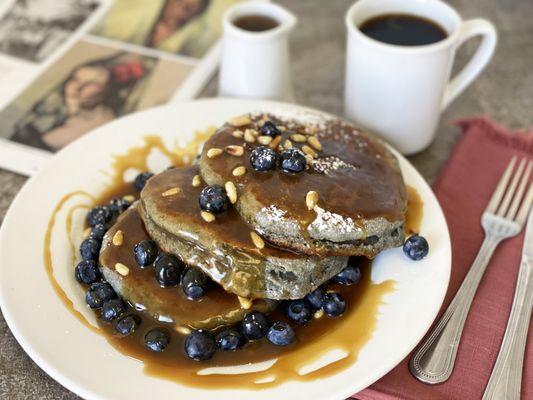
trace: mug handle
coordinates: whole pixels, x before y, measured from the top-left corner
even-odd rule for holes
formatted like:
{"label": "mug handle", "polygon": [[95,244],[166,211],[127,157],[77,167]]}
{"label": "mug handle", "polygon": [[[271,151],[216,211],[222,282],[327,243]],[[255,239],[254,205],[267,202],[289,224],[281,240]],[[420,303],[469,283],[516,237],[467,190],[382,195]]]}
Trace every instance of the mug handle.
{"label": "mug handle", "polygon": [[460,47],[464,42],[476,36],[482,36],[481,43],[472,58],[465,66],[447,85],[444,92],[442,107],[442,111],[479,75],[489,62],[495,50],[497,39],[497,34],[494,25],[485,19],[473,19],[464,22],[460,28],[459,39],[455,49]]}

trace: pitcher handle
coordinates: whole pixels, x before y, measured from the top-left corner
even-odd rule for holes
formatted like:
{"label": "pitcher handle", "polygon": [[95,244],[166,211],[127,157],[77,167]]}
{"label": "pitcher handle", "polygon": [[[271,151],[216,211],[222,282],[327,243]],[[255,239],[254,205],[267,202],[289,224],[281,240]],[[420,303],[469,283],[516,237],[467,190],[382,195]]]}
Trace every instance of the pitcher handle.
{"label": "pitcher handle", "polygon": [[481,36],[482,38],[480,45],[470,60],[460,72],[450,81],[445,89],[442,104],[442,111],[479,75],[489,62],[494,52],[497,41],[497,34],[495,28],[492,23],[484,19],[473,19],[464,22],[460,28],[459,39],[456,48],[458,48],[465,42],[475,36]]}

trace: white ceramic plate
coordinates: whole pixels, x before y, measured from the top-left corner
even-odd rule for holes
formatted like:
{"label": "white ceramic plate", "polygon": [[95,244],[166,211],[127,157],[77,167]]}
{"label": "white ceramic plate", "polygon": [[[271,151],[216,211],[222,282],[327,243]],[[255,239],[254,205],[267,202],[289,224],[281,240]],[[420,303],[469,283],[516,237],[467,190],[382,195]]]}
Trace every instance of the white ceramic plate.
{"label": "white ceramic plate", "polygon": [[[361,351],[357,363],[334,376],[310,382],[288,382],[276,387],[258,391],[234,390],[209,391],[187,387],[145,375],[141,363],[119,353],[100,335],[84,327],[64,306],[51,286],[43,266],[43,245],[48,222],[56,205],[65,194],[81,189],[97,195],[109,182],[108,172],[115,154],[125,153],[128,148],[142,144],[145,134],[159,134],[171,148],[177,141],[182,144],[190,140],[192,132],[223,123],[233,116],[252,111],[265,110],[303,111],[301,107],[273,102],[214,99],[182,103],[150,110],[120,119],[96,130],[61,151],[38,174],[28,181],[11,206],[0,230],[0,304],[5,318],[17,340],[34,361],[53,378],[72,391],[86,398],[127,399],[140,398],[223,399],[280,399],[284,398],[327,399],[343,399],[371,384],[397,365],[419,342],[436,316],[445,294],[449,279],[451,260],[449,233],[440,207],[432,191],[417,171],[404,158],[397,154],[406,183],[417,189],[424,203],[424,216],[420,230],[431,245],[429,256],[420,262],[409,261],[399,249],[388,250],[379,255],[373,265],[372,280],[376,282],[392,279],[396,281],[396,290],[386,296],[379,310],[378,323],[373,335]],[[52,235],[52,243],[55,277],[78,309],[85,312],[83,291],[73,278],[70,258],[72,253],[65,238],[59,233]],[[74,230],[84,216],[80,213],[75,215]]]}

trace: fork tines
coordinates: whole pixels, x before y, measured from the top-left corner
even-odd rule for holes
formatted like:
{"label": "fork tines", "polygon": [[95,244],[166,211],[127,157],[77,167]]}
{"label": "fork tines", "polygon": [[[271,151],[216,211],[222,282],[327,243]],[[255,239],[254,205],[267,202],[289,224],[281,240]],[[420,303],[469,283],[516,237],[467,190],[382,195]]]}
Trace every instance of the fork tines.
{"label": "fork tines", "polygon": [[533,165],[533,161],[528,161],[525,157],[520,161],[516,169],[517,158],[515,155],[509,163],[499,182],[485,211],[516,222],[521,225],[524,223],[530,207],[533,202],[533,186],[530,182],[530,178]]}

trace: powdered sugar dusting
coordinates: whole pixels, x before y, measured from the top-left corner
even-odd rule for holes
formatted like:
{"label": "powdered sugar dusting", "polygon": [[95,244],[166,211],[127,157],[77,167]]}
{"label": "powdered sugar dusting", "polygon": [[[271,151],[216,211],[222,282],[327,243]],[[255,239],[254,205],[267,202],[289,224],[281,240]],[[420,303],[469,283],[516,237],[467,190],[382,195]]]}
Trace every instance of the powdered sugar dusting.
{"label": "powdered sugar dusting", "polygon": [[267,207],[263,207],[260,212],[263,213],[268,216],[269,219],[274,222],[280,222],[284,220],[285,219],[286,211],[281,209],[274,205],[271,205]]}
{"label": "powdered sugar dusting", "polygon": [[338,214],[332,213],[318,206],[314,209],[317,215],[315,220],[310,224],[309,228],[318,232],[325,233],[329,231],[334,231],[336,236],[345,237],[351,237],[356,232],[362,230],[354,222],[352,218],[348,217],[344,217]]}
{"label": "powdered sugar dusting", "polygon": [[355,171],[357,170],[357,167],[344,161],[336,156],[327,156],[329,157],[318,158],[313,160],[312,165],[313,169],[318,172],[327,175],[333,172],[337,171],[341,169],[349,169]]}
{"label": "powdered sugar dusting", "polygon": [[313,113],[309,111],[289,109],[289,110],[279,108],[272,111],[264,112],[259,112],[259,111],[250,113],[251,119],[256,119],[266,114],[269,114],[283,121],[287,128],[292,129],[304,126],[312,126],[322,130],[326,129],[328,122],[334,121],[336,117],[326,114]]}

